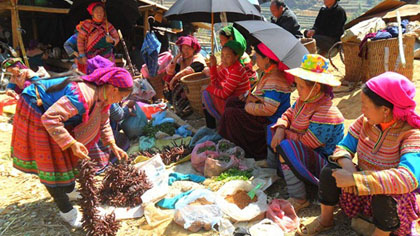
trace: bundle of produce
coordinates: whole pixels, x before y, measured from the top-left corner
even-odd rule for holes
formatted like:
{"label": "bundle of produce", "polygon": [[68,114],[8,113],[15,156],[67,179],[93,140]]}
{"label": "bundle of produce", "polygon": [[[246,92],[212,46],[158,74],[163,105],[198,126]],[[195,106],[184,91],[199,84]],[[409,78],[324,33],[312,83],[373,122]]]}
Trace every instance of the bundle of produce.
{"label": "bundle of produce", "polygon": [[165,165],[169,165],[173,163],[177,162],[183,158],[191,154],[192,150],[187,144],[182,142],[179,144],[175,143],[177,142],[171,142],[173,143],[169,146],[165,146],[160,149],[153,149],[145,151],[141,151],[130,155],[130,158],[135,158],[140,155],[143,156],[150,158],[159,153]]}

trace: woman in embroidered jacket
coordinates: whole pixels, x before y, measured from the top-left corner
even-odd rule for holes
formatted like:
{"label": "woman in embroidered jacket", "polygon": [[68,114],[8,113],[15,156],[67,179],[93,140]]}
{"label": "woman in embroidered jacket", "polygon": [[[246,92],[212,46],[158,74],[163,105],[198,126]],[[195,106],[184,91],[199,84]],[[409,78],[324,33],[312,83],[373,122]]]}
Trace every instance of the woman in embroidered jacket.
{"label": "woman in embroidered jacket", "polygon": [[233,142],[244,149],[248,157],[259,159],[265,159],[267,155],[267,141],[266,137],[269,137],[271,143],[271,132],[266,136],[267,125],[275,123],[290,106],[290,93],[292,92],[291,85],[293,82],[293,76],[287,75],[283,70],[288,68],[282,63],[268,47],[261,43],[255,48],[257,59],[256,61],[259,68],[265,72],[250,95],[246,97],[233,97],[228,99],[226,105],[225,110],[220,121],[219,129],[219,134],[223,137]]}
{"label": "woman in embroidered jacket", "polygon": [[[373,236],[392,235],[404,236],[409,235],[418,235],[411,232],[412,226],[417,223],[420,213],[419,206],[415,199],[420,197],[419,185],[420,175],[420,116],[415,113],[416,104],[413,99],[417,88],[405,77],[393,72],[387,72],[369,80],[362,88],[362,115],[350,126],[348,134],[338,145],[333,155],[329,157],[331,163],[322,170],[320,178],[319,197],[321,204],[321,216],[299,229],[300,235],[312,235],[331,228],[333,224],[333,215],[334,207],[337,203],[349,217],[356,217],[358,213],[373,217],[373,222],[376,227]],[[357,166],[351,161],[357,152]]]}
{"label": "woman in embroidered jacket", "polygon": [[119,43],[119,36],[116,30],[112,24],[108,22],[106,16],[105,7],[103,3],[99,2],[94,2],[89,5],[87,9],[90,15],[92,15],[92,19],[88,19],[81,22],[76,28],[78,30],[77,43],[78,55],[79,53],[78,67],[79,71],[86,73],[86,67],[87,59],[93,58],[97,55],[100,55],[114,62],[113,48]]}
{"label": "woman in embroidered jacket", "polygon": [[333,105],[332,101],[333,95],[331,86],[336,86],[341,85],[339,81],[335,79],[333,75],[326,73],[328,66],[328,61],[322,56],[315,54],[309,54],[304,56],[300,68],[286,70],[286,72],[294,75],[299,97],[294,105],[285,112],[275,125],[271,128],[274,134],[271,145],[273,149],[278,153],[282,169],[288,189],[289,199],[297,213],[301,208],[309,206],[309,202],[306,198],[306,192],[305,183],[316,185],[319,183],[318,179],[322,168],[327,164],[327,157],[332,154],[336,145],[344,137],[344,119],[337,107]]}
{"label": "woman in embroidered jacket", "polygon": [[242,45],[236,41],[230,40],[222,48],[221,60],[222,62],[220,66],[217,65],[216,57],[211,57],[211,66],[210,70],[211,78],[211,84],[202,92],[202,101],[204,105],[204,111],[207,127],[212,128],[216,128],[216,121],[220,119],[224,112],[226,100],[230,97],[237,97],[244,94],[250,90],[250,82],[245,69],[239,60],[244,52]]}
{"label": "woman in embroidered jacket", "polygon": [[18,99],[20,94],[22,93],[23,89],[30,85],[32,80],[40,79],[39,78],[38,74],[33,71],[29,68],[24,65],[20,58],[10,58],[3,61],[1,68],[12,74],[11,80],[9,82],[6,88],[6,94],[17,99]]}
{"label": "woman in embroidered jacket", "polygon": [[176,44],[179,48],[179,52],[173,59],[166,69],[167,76],[164,77],[165,82],[168,83],[170,91],[174,88],[176,84],[182,77],[193,73],[198,72],[206,71],[207,65],[204,58],[200,53],[201,47],[197,39],[193,36],[181,36],[176,42]]}
{"label": "woman in embroidered jacket", "polygon": [[119,102],[131,92],[133,83],[130,74],[124,68],[109,67],[95,70],[91,75],[79,77],[68,77],[45,80],[40,80],[26,88],[17,104],[17,108],[20,112],[15,114],[12,137],[12,155],[14,167],[24,172],[38,175],[59,208],[61,217],[72,226],[80,228],[80,213],[72,206],[66,193],[71,193],[75,185],[75,169],[80,158],[88,158],[88,150],[100,137],[105,145],[110,145],[111,149],[118,158],[127,158],[127,154],[116,145],[109,122],[109,106],[114,103]]}

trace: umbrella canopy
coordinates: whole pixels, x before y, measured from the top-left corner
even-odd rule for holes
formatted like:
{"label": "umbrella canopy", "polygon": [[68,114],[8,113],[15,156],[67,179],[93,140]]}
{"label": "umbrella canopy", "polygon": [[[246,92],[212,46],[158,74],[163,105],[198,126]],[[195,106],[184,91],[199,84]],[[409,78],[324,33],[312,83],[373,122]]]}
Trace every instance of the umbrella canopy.
{"label": "umbrella canopy", "polygon": [[263,21],[239,21],[235,22],[233,26],[239,30],[250,42],[252,44],[256,44],[260,42],[265,44],[278,58],[280,60],[290,68],[295,68],[300,66],[303,56],[309,53],[305,47],[301,44],[299,40],[294,37],[291,33],[279,26],[275,24]]}
{"label": "umbrella canopy", "polygon": [[[117,30],[120,29],[124,34],[130,31],[133,25],[135,25],[137,19],[141,16],[138,10],[139,5],[136,0],[107,0],[105,3],[107,19]],[[87,10],[88,5],[93,2],[100,2],[97,0],[74,0],[72,5],[68,14],[72,20],[75,27],[81,20],[90,19],[91,17]]]}
{"label": "umbrella canopy", "polygon": [[211,16],[213,12],[214,18],[214,23],[221,22],[221,13],[226,13],[227,21],[233,22],[234,21],[249,20],[253,19],[258,20],[262,19],[262,15],[258,11],[248,0],[177,0],[165,14],[164,16],[169,20],[178,20],[186,22],[206,22],[211,23]]}

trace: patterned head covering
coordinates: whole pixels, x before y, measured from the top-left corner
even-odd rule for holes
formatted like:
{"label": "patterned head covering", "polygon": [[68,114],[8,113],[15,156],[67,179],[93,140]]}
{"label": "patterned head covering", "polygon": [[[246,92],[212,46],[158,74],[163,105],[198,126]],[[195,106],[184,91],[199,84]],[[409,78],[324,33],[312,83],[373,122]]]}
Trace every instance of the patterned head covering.
{"label": "patterned head covering", "polygon": [[244,49],[240,43],[236,41],[232,40],[228,41],[224,46],[225,47],[227,47],[233,50],[237,56],[238,55],[240,58],[244,53]]}
{"label": "patterned head covering", "polygon": [[317,54],[308,54],[303,57],[301,65],[299,68],[290,69],[285,71],[290,74],[297,77],[301,78],[301,79],[319,83],[331,86],[340,86],[341,82],[335,78],[332,74],[327,73],[329,63],[327,59]]}
{"label": "patterned head covering", "polygon": [[27,69],[26,65],[24,65],[24,64],[20,58],[9,58],[5,60],[1,63],[1,68],[5,70],[8,68],[13,67],[18,67],[20,69]]}
{"label": "patterned head covering", "polygon": [[[257,45],[257,47],[261,53],[265,56],[278,63],[278,69],[283,72],[288,69],[289,69],[283,62],[279,60],[277,56],[272,52],[272,50],[268,48],[265,44],[261,43]],[[285,72],[285,77],[288,83],[291,84],[294,82],[294,76],[290,74],[286,73]]]}
{"label": "patterned head covering", "polygon": [[198,41],[194,36],[182,36],[176,41],[176,45],[179,47],[182,47],[180,46],[185,45],[189,46],[193,48],[195,53],[196,53],[200,52],[201,48],[201,46]]}
{"label": "patterned head covering", "polygon": [[87,75],[88,75],[92,73],[97,69],[102,68],[113,67],[114,65],[114,63],[107,59],[99,55],[87,60]]}
{"label": "patterned head covering", "polygon": [[83,80],[94,83],[97,85],[110,84],[116,87],[123,88],[131,88],[133,85],[133,80],[130,74],[126,69],[117,67],[108,67],[104,68],[100,68],[95,70],[92,74],[83,76],[82,77]]}
{"label": "patterned head covering", "polygon": [[375,93],[384,99],[393,104],[393,113],[394,117],[398,120],[407,121],[412,127],[416,128],[420,128],[420,116],[415,112],[416,104],[414,99],[416,91],[415,85],[404,76],[394,72],[386,72],[371,79],[366,82],[366,86],[370,89]]}
{"label": "patterned head covering", "polygon": [[87,7],[87,11],[88,11],[90,15],[93,15],[93,11],[95,7],[100,6],[102,6],[105,10],[105,5],[101,2],[94,2],[88,5],[90,6]]}

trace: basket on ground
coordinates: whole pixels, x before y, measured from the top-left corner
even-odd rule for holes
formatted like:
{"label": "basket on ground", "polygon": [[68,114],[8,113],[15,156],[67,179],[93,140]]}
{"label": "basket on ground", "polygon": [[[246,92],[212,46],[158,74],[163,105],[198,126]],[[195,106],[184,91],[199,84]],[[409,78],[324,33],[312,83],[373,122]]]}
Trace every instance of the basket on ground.
{"label": "basket on ground", "polygon": [[210,77],[206,76],[204,73],[198,72],[200,73],[195,73],[182,77],[181,80],[182,83],[186,85],[184,90],[187,97],[190,103],[190,104],[194,111],[200,114],[203,114],[202,107],[202,88],[210,83]]}
{"label": "basket on ground", "polygon": [[158,99],[160,99],[164,98],[163,92],[164,88],[164,83],[163,78],[166,74],[167,73],[162,73],[154,77],[152,77],[147,79],[154,89],[156,93],[155,97]]}

